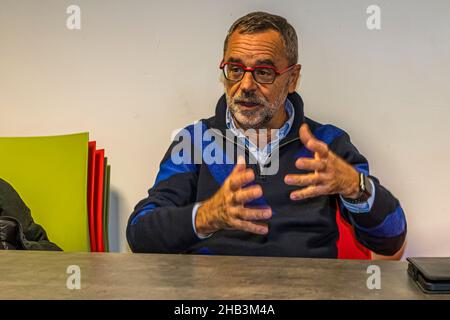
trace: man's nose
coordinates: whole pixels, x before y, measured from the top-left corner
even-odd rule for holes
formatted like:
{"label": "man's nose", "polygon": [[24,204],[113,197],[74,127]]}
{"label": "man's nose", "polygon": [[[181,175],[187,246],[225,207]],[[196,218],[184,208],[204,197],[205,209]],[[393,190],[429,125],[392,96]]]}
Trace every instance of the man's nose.
{"label": "man's nose", "polygon": [[240,84],[240,89],[244,91],[253,91],[257,89],[257,86],[255,81],[251,72],[245,72]]}

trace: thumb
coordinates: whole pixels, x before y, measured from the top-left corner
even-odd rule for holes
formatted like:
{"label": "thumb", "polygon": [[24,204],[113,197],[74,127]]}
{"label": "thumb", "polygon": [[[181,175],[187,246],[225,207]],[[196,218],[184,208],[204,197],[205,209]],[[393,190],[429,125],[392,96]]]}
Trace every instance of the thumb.
{"label": "thumb", "polygon": [[245,157],[244,157],[241,155],[239,155],[237,159],[237,163],[233,169],[233,173],[245,171],[246,167],[246,164]]}
{"label": "thumb", "polygon": [[317,139],[311,132],[309,126],[305,123],[300,127],[299,131],[299,135],[302,142],[305,147],[309,150],[314,153],[314,157],[315,159],[324,158],[328,156],[328,146],[323,142]]}
{"label": "thumb", "polygon": [[299,136],[301,141],[306,148],[307,146],[309,141],[314,140],[315,138],[313,134],[312,134],[308,125],[309,124],[303,123],[305,124],[302,124],[299,130]]}

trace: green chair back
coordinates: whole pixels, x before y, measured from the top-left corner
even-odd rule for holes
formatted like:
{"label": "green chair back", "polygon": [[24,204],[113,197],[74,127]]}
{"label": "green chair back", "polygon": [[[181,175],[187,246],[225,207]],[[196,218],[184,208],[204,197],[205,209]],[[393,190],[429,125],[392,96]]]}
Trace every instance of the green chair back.
{"label": "green chair back", "polygon": [[35,222],[43,226],[46,231],[50,241],[54,242],[65,251],[89,251],[88,215],[87,210],[87,179],[88,133],[70,135],[41,137],[0,137],[0,177],[8,182],[13,186],[30,209]]}

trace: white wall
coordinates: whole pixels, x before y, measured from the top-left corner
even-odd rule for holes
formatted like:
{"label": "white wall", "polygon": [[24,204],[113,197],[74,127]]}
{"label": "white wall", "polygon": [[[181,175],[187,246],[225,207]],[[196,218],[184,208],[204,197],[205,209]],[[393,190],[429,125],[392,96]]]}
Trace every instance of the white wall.
{"label": "white wall", "polygon": [[[125,225],[134,205],[145,196],[156,175],[159,162],[169,144],[171,130],[212,114],[217,99],[223,90],[219,81],[218,64],[221,58],[223,40],[230,23],[249,11],[264,10],[285,16],[296,28],[300,37],[300,63],[304,66],[299,90],[305,101],[307,116],[324,123],[332,123],[347,130],[360,150],[369,158],[372,172],[401,200],[407,215],[409,230],[407,254],[412,255],[450,255],[450,152],[447,139],[450,135],[450,1],[363,1],[305,1],[112,1],[84,0],[62,1],[0,0],[0,136],[59,134],[86,131],[106,149],[112,166],[112,247],[122,251],[126,250]],[[370,32],[366,27],[366,7],[374,3],[381,7],[382,29]],[[81,6],[82,30],[67,30],[65,10],[71,3]]]}

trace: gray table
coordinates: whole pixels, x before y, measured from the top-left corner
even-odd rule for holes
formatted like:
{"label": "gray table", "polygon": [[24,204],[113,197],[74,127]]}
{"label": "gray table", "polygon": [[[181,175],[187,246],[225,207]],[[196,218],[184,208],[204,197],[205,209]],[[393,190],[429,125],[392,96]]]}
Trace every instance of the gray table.
{"label": "gray table", "polygon": [[[32,252],[16,251],[0,251],[0,299],[175,299],[428,299],[433,298],[450,299],[450,295],[424,295],[408,277],[406,272],[407,262],[338,260],[318,259],[209,256],[146,254]],[[69,276],[66,272],[69,265],[79,265],[81,272],[81,290],[69,290],[65,284]],[[381,289],[368,290],[366,282],[368,277],[367,267],[372,264],[378,265],[381,269]]]}

